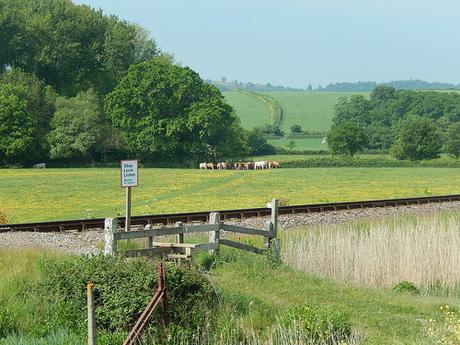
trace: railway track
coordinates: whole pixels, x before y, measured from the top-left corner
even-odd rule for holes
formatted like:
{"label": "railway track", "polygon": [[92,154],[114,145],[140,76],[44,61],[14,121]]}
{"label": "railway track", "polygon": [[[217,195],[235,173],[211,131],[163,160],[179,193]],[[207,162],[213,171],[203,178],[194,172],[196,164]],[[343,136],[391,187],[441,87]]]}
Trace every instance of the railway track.
{"label": "railway track", "polygon": [[[279,206],[279,215],[305,213],[311,213],[364,208],[392,207],[410,205],[447,202],[460,201],[460,194],[452,195],[396,199],[376,200],[363,201],[297,205],[289,206]],[[44,222],[0,225],[0,233],[16,231],[25,232],[55,232],[75,230],[80,231],[103,228],[104,226],[104,218],[86,219]],[[131,226],[144,226],[148,224],[173,224],[177,222],[189,223],[196,222],[205,222],[209,221],[209,211],[205,212],[199,212],[183,213],[133,216],[131,220]],[[270,215],[271,211],[269,208],[252,208],[248,209],[220,210],[221,220],[234,219],[240,219]],[[118,218],[119,226],[124,226],[124,218]]]}

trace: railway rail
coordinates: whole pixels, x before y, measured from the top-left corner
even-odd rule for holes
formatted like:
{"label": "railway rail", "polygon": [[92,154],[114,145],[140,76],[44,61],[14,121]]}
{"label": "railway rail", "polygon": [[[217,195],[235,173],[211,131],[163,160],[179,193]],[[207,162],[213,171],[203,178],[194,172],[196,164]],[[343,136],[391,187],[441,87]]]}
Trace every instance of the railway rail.
{"label": "railway rail", "polygon": [[[278,211],[280,215],[304,213],[313,213],[364,208],[393,207],[411,205],[460,201],[460,194],[453,195],[422,197],[396,199],[376,200],[349,202],[344,202],[311,204],[287,206],[280,206]],[[57,232],[74,230],[79,231],[83,231],[91,229],[99,229],[104,227],[104,218],[88,219],[42,222],[0,225],[0,233],[5,232]],[[188,223],[209,221],[209,211],[204,212],[198,212],[133,216],[131,219],[131,226],[144,226],[150,224],[162,224],[167,225],[179,222]],[[271,211],[269,208],[247,208],[249,209],[220,210],[221,220],[240,219],[270,215]],[[118,222],[120,227],[124,227],[124,218],[119,217]]]}

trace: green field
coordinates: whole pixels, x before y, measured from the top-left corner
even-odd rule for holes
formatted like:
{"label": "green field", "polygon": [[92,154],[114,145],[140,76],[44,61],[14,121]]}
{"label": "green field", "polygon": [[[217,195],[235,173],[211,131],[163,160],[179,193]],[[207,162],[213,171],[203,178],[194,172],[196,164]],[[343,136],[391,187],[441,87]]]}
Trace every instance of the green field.
{"label": "green field", "polygon": [[272,140],[268,140],[270,144],[274,145],[276,147],[287,148],[292,140],[295,144],[292,150],[300,150],[298,151],[308,150],[317,151],[321,150],[328,151],[328,146],[326,143],[322,143],[322,138],[282,138],[284,139]]}
{"label": "green field", "polygon": [[[334,106],[340,97],[349,97],[354,94],[360,94],[366,96],[370,93],[336,92],[265,92],[264,94],[271,96],[281,107],[283,111],[283,119],[281,125],[282,129],[288,133],[292,124],[300,124],[303,130],[321,132],[327,132],[330,128],[334,112]],[[261,127],[268,123],[271,123],[271,113],[266,104],[251,95],[236,91],[224,92],[225,97],[229,104],[233,106],[242,123],[245,128]]]}
{"label": "green field", "polygon": [[253,96],[249,94],[236,91],[231,91],[229,92],[225,92],[223,93],[227,102],[235,109],[236,113],[241,120],[242,124],[244,128],[251,129],[255,127],[262,127],[267,124],[272,124],[272,115],[269,109],[265,103]]}
{"label": "green field", "polygon": [[270,95],[279,103],[283,110],[283,114],[282,129],[288,132],[293,124],[300,124],[303,130],[322,132],[326,132],[330,129],[334,112],[334,106],[338,101],[340,97],[349,97],[354,94],[361,94],[367,96],[369,93],[334,92],[266,92],[265,94]]}
{"label": "green field", "polygon": [[[216,171],[192,169],[140,169],[140,186],[133,190],[133,215],[228,209],[254,207],[263,207],[267,201],[276,198],[282,199],[284,204],[297,204],[321,202],[346,201],[460,193],[458,169],[450,168],[334,168],[296,169],[292,168],[260,171]],[[119,169],[89,168],[87,169],[0,169],[0,206],[5,212],[9,222],[26,222],[65,219],[78,219],[88,217],[109,217],[123,214],[124,206],[124,190],[119,187]]]}

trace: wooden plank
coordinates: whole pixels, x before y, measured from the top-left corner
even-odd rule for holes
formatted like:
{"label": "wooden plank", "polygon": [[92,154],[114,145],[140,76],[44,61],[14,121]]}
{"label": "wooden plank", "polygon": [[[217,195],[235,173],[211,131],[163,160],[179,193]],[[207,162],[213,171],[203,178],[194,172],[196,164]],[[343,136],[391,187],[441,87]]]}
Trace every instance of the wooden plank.
{"label": "wooden plank", "polygon": [[266,250],[258,248],[252,246],[230,240],[222,239],[220,241],[220,244],[229,246],[235,248],[252,252],[258,254],[263,254]]}
{"label": "wooden plank", "polygon": [[222,230],[232,232],[245,234],[254,235],[258,235],[271,238],[271,237],[275,237],[274,236],[273,232],[267,232],[266,230],[262,230],[237,226],[224,224],[221,224],[220,227]]}
{"label": "wooden plank", "polygon": [[159,247],[156,247],[152,248],[141,249],[133,250],[129,250],[121,253],[125,257],[149,256],[156,256],[165,255],[173,253],[179,252],[179,248]]}
{"label": "wooden plank", "polygon": [[175,248],[195,248],[196,246],[196,244],[186,243],[173,243],[159,242],[155,242],[154,244],[154,248],[155,247]]}
{"label": "wooden plank", "polygon": [[195,251],[200,250],[214,250],[219,248],[219,243],[215,242],[217,243],[196,244],[194,249]]}
{"label": "wooden plank", "polygon": [[184,225],[180,227],[168,228],[154,229],[134,231],[124,232],[114,232],[114,240],[122,240],[138,238],[149,237],[153,237],[173,235],[179,234],[204,232],[215,231],[217,225],[213,224],[204,224],[200,225]]}

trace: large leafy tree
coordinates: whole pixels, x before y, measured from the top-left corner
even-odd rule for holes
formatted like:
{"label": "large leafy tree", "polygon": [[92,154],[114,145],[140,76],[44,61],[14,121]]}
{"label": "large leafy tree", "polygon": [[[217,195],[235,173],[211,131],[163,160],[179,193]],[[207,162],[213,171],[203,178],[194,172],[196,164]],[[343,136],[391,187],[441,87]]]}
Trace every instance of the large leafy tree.
{"label": "large leafy tree", "polygon": [[348,121],[333,127],[330,131],[327,136],[327,142],[331,151],[335,154],[344,154],[352,156],[358,152],[364,149],[367,143],[367,139],[366,135],[365,130],[356,123],[354,122]]}
{"label": "large leafy tree", "polygon": [[430,159],[438,157],[442,144],[441,137],[433,120],[415,115],[412,115],[404,120],[400,128],[397,140],[391,149],[392,153],[396,158],[401,159],[419,160],[424,159]]}
{"label": "large leafy tree", "polygon": [[204,83],[197,73],[187,67],[182,67],[172,64],[167,58],[156,58],[149,61],[132,66],[128,73],[105,99],[105,113],[115,129],[119,131],[130,154],[148,158],[170,156],[183,156],[189,154],[196,154],[202,156],[208,155],[213,152],[212,156],[223,156],[227,157],[239,155],[244,151],[244,134],[238,120],[218,89],[208,84]]}
{"label": "large leafy tree", "polygon": [[49,130],[49,122],[53,114],[56,95],[53,89],[40,81],[35,77],[18,70],[8,70],[0,78],[0,154],[3,158],[2,160],[8,163],[28,163],[46,158],[48,148],[45,141],[46,134]]}
{"label": "large leafy tree", "polygon": [[460,157],[460,122],[456,122],[450,126],[447,132],[446,139],[446,151],[450,154],[455,157]]}
{"label": "large leafy tree", "polygon": [[86,5],[76,5],[68,0],[21,0],[0,0],[0,44],[0,68],[11,66],[20,68],[27,72],[35,74],[39,78],[55,88],[63,96],[74,96],[79,92],[92,88],[103,95],[112,89],[120,77],[124,75],[131,64],[147,60],[158,54],[158,50],[153,40],[149,39],[146,31],[135,25],[120,20],[114,16],[108,17]]}
{"label": "large leafy tree", "polygon": [[100,151],[103,138],[106,134],[105,129],[104,122],[97,95],[92,91],[81,93],[74,98],[59,97],[56,102],[56,110],[52,122],[52,129],[48,136],[48,140],[50,145],[50,154],[51,158],[60,160],[81,159],[85,159],[94,160]]}

